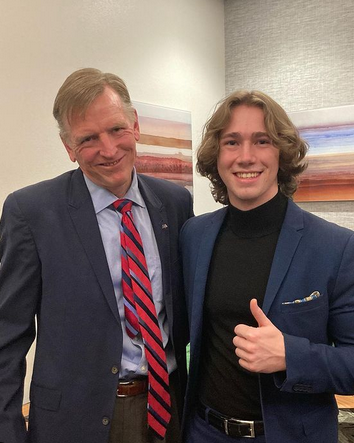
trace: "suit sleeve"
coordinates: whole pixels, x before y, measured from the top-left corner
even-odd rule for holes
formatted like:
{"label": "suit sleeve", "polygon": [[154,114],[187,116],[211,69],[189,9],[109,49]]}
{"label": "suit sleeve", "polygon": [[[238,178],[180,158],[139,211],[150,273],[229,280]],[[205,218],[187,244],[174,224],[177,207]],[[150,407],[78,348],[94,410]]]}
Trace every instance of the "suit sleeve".
{"label": "suit sleeve", "polygon": [[287,368],[284,381],[280,384],[281,377],[276,376],[276,383],[281,391],[303,393],[319,393],[354,394],[354,234],[349,239],[343,251],[333,291],[329,296],[329,307],[327,327],[327,333],[329,340],[328,344],[315,343],[311,342],[306,338],[284,334],[286,353],[286,360]]}
{"label": "suit sleeve", "polygon": [[13,193],[7,199],[4,205],[0,228],[0,442],[13,443],[26,443],[26,432],[22,412],[24,378],[26,370],[26,355],[35,337],[35,316],[40,297],[41,289],[40,264],[32,234],[20,210]]}

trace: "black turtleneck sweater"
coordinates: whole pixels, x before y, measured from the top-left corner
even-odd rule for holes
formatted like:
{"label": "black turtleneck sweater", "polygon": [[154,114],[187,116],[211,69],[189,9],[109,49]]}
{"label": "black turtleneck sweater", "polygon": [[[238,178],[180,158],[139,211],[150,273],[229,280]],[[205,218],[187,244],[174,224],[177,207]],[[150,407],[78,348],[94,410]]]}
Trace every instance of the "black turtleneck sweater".
{"label": "black turtleneck sweater", "polygon": [[200,379],[199,398],[206,405],[226,415],[245,420],[262,420],[258,378],[257,374],[247,371],[239,365],[232,340],[234,336],[234,327],[240,323],[252,326],[258,326],[250,311],[249,305],[252,298],[257,298],[259,306],[262,306],[272,262],[279,234],[284,218],[287,206],[287,198],[279,192],[274,198],[262,205],[249,211],[241,211],[230,205],[227,214],[216,241],[208,274],[204,308],[203,339],[202,361],[200,367]]}

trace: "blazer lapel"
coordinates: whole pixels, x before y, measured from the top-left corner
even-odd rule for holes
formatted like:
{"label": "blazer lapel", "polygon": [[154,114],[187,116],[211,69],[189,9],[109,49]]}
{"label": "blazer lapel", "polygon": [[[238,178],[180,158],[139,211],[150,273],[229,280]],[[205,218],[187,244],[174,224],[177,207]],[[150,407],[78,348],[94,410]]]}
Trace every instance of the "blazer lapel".
{"label": "blazer lapel", "polygon": [[68,201],[68,209],[75,228],[80,239],[84,250],[90,262],[99,284],[116,320],[120,323],[119,315],[111,277],[103,245],[96,216],[91,198],[80,169],[78,169],[73,174],[70,187]]}
{"label": "blazer lapel", "polygon": [[265,314],[268,314],[273,301],[288,270],[303,234],[303,216],[302,211],[296,204],[289,200],[287,210],[282,228],[279,237],[272,265],[262,308]]}
{"label": "blazer lapel", "polygon": [[227,212],[227,207],[214,212],[201,233],[196,233],[200,239],[200,244],[197,252],[196,253],[196,261],[195,274],[193,288],[193,303],[189,317],[194,319],[191,325],[191,344],[194,343],[198,347],[197,340],[192,339],[193,336],[197,337],[201,337],[201,332],[203,317],[203,311],[205,294],[208,272],[216,239]]}
{"label": "blazer lapel", "polygon": [[163,203],[148,185],[144,182],[142,178],[138,175],[139,188],[148,210],[158,248],[161,263],[162,273],[163,294],[167,317],[169,322],[170,329],[172,330],[173,313],[172,310],[172,299],[170,281],[171,270],[170,245],[170,226],[166,209]]}

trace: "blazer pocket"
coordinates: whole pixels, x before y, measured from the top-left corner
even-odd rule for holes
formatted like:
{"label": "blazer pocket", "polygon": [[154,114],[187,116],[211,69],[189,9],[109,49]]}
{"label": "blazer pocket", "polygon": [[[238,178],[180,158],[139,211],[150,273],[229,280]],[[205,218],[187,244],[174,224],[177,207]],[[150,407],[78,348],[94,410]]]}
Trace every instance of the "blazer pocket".
{"label": "blazer pocket", "polygon": [[62,396],[61,391],[54,389],[47,388],[37,385],[32,382],[30,392],[30,400],[36,407],[52,411],[56,411],[60,408],[61,396]]}
{"label": "blazer pocket", "polygon": [[304,301],[296,303],[282,302],[281,305],[281,312],[288,313],[297,313],[322,308],[320,307],[325,306],[327,298],[322,292],[319,297],[312,299],[309,301]]}

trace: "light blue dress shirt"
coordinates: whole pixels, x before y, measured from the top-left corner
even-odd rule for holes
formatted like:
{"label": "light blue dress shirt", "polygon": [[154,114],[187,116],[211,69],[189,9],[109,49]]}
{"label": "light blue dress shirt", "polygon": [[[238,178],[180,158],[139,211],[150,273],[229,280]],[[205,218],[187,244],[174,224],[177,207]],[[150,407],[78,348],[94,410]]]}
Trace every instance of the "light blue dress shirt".
{"label": "light blue dress shirt", "polygon": [[[130,379],[140,375],[147,375],[147,362],[141,337],[132,339],[126,334],[123,298],[121,283],[121,259],[120,232],[121,214],[113,208],[112,203],[118,199],[114,194],[94,183],[84,175],[84,178],[92,199],[113,284],[122,326],[123,338],[123,350],[120,371],[120,379]],[[168,368],[170,373],[175,370],[177,366],[169,339],[169,334],[166,313],[163,298],[161,262],[153,229],[146,205],[139,190],[137,176],[134,169],[132,183],[124,198],[133,201],[132,211],[135,224],[141,236],[150,277],[154,302],[162,335],[163,343],[166,350]]]}

